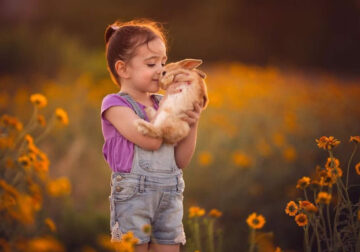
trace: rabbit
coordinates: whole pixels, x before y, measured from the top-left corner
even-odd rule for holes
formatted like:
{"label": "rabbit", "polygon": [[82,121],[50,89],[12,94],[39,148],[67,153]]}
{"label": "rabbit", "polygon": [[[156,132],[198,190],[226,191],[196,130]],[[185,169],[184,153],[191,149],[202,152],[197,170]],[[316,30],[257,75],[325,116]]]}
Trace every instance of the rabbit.
{"label": "rabbit", "polygon": [[145,111],[150,121],[150,123],[142,119],[136,119],[135,124],[138,131],[144,135],[156,138],[163,138],[164,142],[168,144],[175,144],[187,136],[190,130],[189,124],[185,121],[181,119],[185,111],[194,109],[193,105],[196,100],[205,110],[209,102],[205,80],[207,74],[195,68],[202,64],[202,60],[196,59],[185,59],[183,60],[165,65],[164,69],[159,78],[159,82],[160,88],[167,90],[167,88],[177,82],[186,82],[186,84],[182,84],[177,87],[178,92],[167,95],[166,99],[161,103],[157,111],[151,107],[146,107]]}

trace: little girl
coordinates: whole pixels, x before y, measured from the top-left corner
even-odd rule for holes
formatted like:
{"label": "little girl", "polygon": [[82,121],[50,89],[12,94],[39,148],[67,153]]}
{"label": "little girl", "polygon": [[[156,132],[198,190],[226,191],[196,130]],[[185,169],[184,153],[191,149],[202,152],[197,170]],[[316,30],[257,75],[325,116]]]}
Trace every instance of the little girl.
{"label": "little girl", "polygon": [[[103,99],[101,109],[101,116],[102,130],[105,142],[103,146],[103,154],[106,161],[112,170],[111,178],[110,211],[110,226],[112,242],[118,241],[124,233],[131,231],[139,240],[134,251],[180,251],[180,243],[184,245],[186,241],[182,220],[183,216],[183,193],[185,186],[182,169],[188,165],[193,155],[196,143],[198,120],[202,110],[199,103],[194,104],[194,110],[186,112],[183,118],[191,128],[189,135],[175,145],[166,144],[160,139],[143,136],[134,125],[134,121],[139,118],[149,121],[144,109],[147,105],[156,109],[170,95],[180,91],[175,88],[184,83],[178,83],[163,96],[155,93],[159,90],[158,81],[166,61],[166,40],[163,30],[159,24],[150,20],[143,19],[122,23],[117,21],[106,28],[105,35],[107,66],[112,79],[120,88],[120,92],[106,95]],[[151,232],[145,232],[143,228],[147,226],[151,228]]]}

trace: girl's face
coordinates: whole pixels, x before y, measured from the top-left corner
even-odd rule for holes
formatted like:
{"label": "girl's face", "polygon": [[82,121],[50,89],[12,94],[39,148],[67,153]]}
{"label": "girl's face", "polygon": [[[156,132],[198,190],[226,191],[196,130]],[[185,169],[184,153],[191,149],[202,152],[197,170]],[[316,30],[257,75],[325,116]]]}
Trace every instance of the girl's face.
{"label": "girl's face", "polygon": [[136,49],[135,55],[129,62],[127,66],[127,70],[129,74],[128,80],[135,89],[142,92],[157,92],[159,89],[159,77],[167,60],[166,51],[165,45],[161,39],[158,38],[151,41],[147,44],[143,44]]}

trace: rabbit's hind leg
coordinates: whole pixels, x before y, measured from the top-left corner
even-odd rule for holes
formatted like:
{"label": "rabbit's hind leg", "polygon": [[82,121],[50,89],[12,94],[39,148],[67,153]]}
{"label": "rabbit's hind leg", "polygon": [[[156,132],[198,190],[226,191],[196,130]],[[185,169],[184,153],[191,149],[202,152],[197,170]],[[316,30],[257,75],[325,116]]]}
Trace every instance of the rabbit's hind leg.
{"label": "rabbit's hind leg", "polygon": [[139,132],[146,136],[148,136],[152,137],[157,138],[161,137],[161,133],[160,130],[159,130],[150,123],[142,119],[138,119],[136,120],[135,121],[135,125],[138,131]]}
{"label": "rabbit's hind leg", "polygon": [[179,119],[174,116],[172,119],[168,118],[168,119],[164,124],[162,128],[162,134],[165,142],[170,144],[174,144],[178,142],[187,136],[190,130],[188,123],[180,119]]}

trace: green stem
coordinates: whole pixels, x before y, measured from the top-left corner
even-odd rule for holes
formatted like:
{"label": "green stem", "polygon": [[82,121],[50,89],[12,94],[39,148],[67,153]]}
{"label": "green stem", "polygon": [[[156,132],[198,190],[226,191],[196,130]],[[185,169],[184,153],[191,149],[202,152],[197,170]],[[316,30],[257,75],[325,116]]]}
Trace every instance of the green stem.
{"label": "green stem", "polygon": [[355,144],[354,150],[353,151],[348,162],[347,170],[346,183],[346,190],[348,190],[348,180],[350,168],[352,160],[357,150],[358,144]]}
{"label": "green stem", "polygon": [[345,197],[343,197],[343,200],[345,205],[349,212],[350,218],[351,227],[354,233],[355,238],[357,236],[357,232],[355,228],[355,224],[353,218],[352,202],[351,201],[348,192],[347,188],[344,184],[340,178],[338,178],[337,181],[338,188],[341,193],[343,189]]}
{"label": "green stem", "polygon": [[308,198],[307,193],[305,188],[303,190],[304,192],[305,198],[308,202],[309,201]]}
{"label": "green stem", "polygon": [[327,221],[329,229],[327,230],[329,230],[330,242],[330,246],[333,247],[333,239],[332,228],[330,220],[330,216],[329,207],[330,204],[327,204],[326,208],[327,212]]}
{"label": "green stem", "polygon": [[249,252],[254,252],[255,246],[255,229],[251,228],[250,229],[250,245]]}
{"label": "green stem", "polygon": [[223,251],[223,234],[221,229],[219,229],[216,231],[217,239],[217,250],[215,251],[219,252]]}
{"label": "green stem", "polygon": [[199,224],[198,217],[195,217],[194,220],[194,232],[196,247],[196,249],[202,251],[201,247],[200,234],[200,229]]}
{"label": "green stem", "polygon": [[56,119],[54,115],[53,115],[50,120],[45,129],[34,141],[35,143],[39,143],[47,134],[48,136],[48,134],[53,127],[55,123],[55,119]]}
{"label": "green stem", "polygon": [[208,247],[210,252],[214,252],[215,251],[214,248],[214,218],[213,220],[210,216],[211,219],[208,220]]}
{"label": "green stem", "polygon": [[[31,118],[28,123],[19,134],[16,138],[14,142],[14,151],[16,150],[19,144],[22,144],[23,139],[26,134],[32,130],[35,124],[36,118],[38,111],[38,110],[37,106],[34,106],[33,114],[32,114]],[[6,149],[2,154],[2,155],[0,158],[0,164],[4,161],[7,156],[9,149]]]}
{"label": "green stem", "polygon": [[323,234],[325,238],[325,240],[327,247],[328,251],[330,251],[330,247],[327,236],[327,230],[325,220],[322,209],[323,209],[323,205],[321,203],[319,209],[320,218],[322,222],[323,226]]}
{"label": "green stem", "polygon": [[315,231],[317,243],[317,251],[321,251],[321,247],[320,240],[318,232],[318,222],[316,217],[314,217],[315,223]]}
{"label": "green stem", "polygon": [[304,228],[304,233],[305,231],[304,238],[304,243],[306,252],[311,252],[311,249],[309,245],[309,239],[308,235],[309,237],[308,231],[309,225],[306,225]]}

